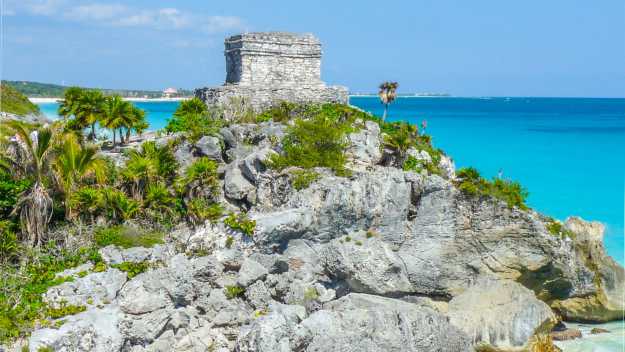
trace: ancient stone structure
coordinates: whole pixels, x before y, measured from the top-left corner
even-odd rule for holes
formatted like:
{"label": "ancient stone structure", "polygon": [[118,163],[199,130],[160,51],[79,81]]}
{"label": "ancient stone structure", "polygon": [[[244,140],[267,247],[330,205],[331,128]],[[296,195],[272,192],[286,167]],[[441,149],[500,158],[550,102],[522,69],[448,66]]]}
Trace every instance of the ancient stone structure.
{"label": "ancient stone structure", "polygon": [[278,32],[261,32],[236,35],[225,39],[225,51],[227,75],[225,85],[198,89],[195,94],[209,105],[219,105],[226,106],[232,103],[234,98],[244,99],[247,104],[257,111],[282,101],[299,102],[336,102],[347,103],[348,99],[347,88],[338,86],[326,86],[320,77],[322,52],[319,40],[310,34],[297,34]]}

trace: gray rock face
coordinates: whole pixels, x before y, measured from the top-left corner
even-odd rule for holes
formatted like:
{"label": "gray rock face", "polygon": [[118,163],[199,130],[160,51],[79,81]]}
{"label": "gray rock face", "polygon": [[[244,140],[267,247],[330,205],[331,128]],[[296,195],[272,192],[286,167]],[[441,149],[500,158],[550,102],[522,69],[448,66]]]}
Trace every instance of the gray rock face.
{"label": "gray rock face", "polygon": [[345,280],[352,291],[382,295],[387,295],[413,292],[414,288],[410,282],[403,261],[390,248],[387,244],[376,238],[366,239],[363,234],[356,236],[349,242],[334,240],[323,249],[321,256],[327,272],[341,280]]}
{"label": "gray rock face", "polygon": [[245,259],[242,264],[238,274],[238,282],[240,286],[246,287],[250,285],[258,280],[262,279],[267,276],[268,270],[260,264],[255,261],[250,259]]}
{"label": "gray rock face", "polygon": [[235,200],[246,200],[253,203],[256,199],[256,187],[244,177],[238,162],[235,161],[228,165],[225,173],[224,184],[224,189],[226,197]]}
{"label": "gray rock face", "polygon": [[195,144],[196,149],[198,150],[201,155],[209,158],[218,162],[223,162],[222,155],[222,151],[220,141],[217,137],[211,136],[204,136],[198,140]]}
{"label": "gray rock face", "polygon": [[58,329],[53,329],[47,328],[34,331],[29,340],[29,350],[32,352],[37,352],[40,348],[49,347],[55,351],[68,352],[99,352],[120,351],[123,344],[123,337],[120,333],[117,327],[121,313],[118,307],[113,305],[109,305],[104,308],[93,308],[73,316],[67,317],[65,323]]}
{"label": "gray rock face", "polygon": [[90,305],[98,305],[112,302],[116,297],[118,292],[126,281],[126,274],[116,269],[108,269],[107,271],[89,274],[81,278],[76,278],[72,281],[50,288],[44,296],[44,301],[57,309],[62,302],[69,305],[85,306]]}
{"label": "gray rock face", "polygon": [[378,164],[382,158],[380,134],[380,129],[378,124],[372,121],[365,121],[365,128],[364,128],[357,132],[350,134],[348,138],[350,145],[347,150],[346,153],[356,168],[361,168]]}
{"label": "gray rock face", "polygon": [[249,155],[243,159],[241,166],[242,172],[245,177],[255,185],[258,181],[258,175],[266,170],[266,164],[271,155],[276,154],[276,152],[268,148],[264,148]]}
{"label": "gray rock face", "polygon": [[306,317],[288,310],[271,308],[269,315],[257,319],[248,327],[243,327],[237,343],[238,351],[367,351],[471,351],[470,343],[466,335],[448,323],[445,317],[426,307],[391,299],[361,294],[351,294],[338,300],[325,304],[322,309]]}
{"label": "gray rock face", "polygon": [[461,329],[470,337],[473,344],[485,343],[495,347],[507,349],[525,346],[539,327],[552,325],[556,323],[556,317],[547,304],[537,299],[533,292],[515,282],[484,278],[458,296],[454,297],[449,303],[449,312],[450,322]]}

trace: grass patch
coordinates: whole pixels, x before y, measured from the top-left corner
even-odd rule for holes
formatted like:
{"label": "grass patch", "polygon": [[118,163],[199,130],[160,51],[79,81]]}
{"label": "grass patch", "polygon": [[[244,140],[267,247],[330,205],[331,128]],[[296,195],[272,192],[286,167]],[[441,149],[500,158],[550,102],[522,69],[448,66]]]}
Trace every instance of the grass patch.
{"label": "grass patch", "polygon": [[127,273],[128,279],[131,279],[140,274],[146,271],[150,268],[151,264],[145,261],[143,262],[125,262],[118,264],[111,265],[111,267],[115,268],[119,270]]}
{"label": "grass patch", "polygon": [[147,232],[142,232],[136,229],[121,225],[97,229],[94,235],[96,244],[100,247],[104,247],[110,245],[115,245],[123,248],[140,247],[144,247],[149,248],[155,245],[164,243],[163,239],[164,235],[163,233],[157,231]]}
{"label": "grass patch", "polygon": [[521,209],[527,209],[525,202],[529,194],[525,188],[515,181],[505,180],[499,178],[495,178],[491,181],[482,178],[476,169],[471,167],[458,170],[457,174],[458,180],[456,184],[459,190],[467,195],[475,197],[490,197],[504,201],[510,207],[518,207]]}
{"label": "grass patch", "polygon": [[297,190],[301,190],[309,187],[311,183],[312,183],[320,178],[320,175],[316,172],[309,170],[293,170],[291,173],[292,179],[292,183],[293,187]]}

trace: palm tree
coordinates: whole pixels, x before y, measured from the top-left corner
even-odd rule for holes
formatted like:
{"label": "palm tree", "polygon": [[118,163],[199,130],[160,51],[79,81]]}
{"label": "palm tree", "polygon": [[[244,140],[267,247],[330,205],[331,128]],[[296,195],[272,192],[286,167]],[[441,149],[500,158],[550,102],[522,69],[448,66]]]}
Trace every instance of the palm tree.
{"label": "palm tree", "polygon": [[165,182],[171,181],[176,173],[178,166],[175,158],[167,146],[159,147],[153,140],[142,144],[140,151],[135,149],[129,151],[126,167],[121,172],[122,177],[128,182],[133,198],[137,200],[141,199],[145,190],[149,185],[160,181]]}
{"label": "palm tree", "polygon": [[396,91],[398,87],[398,82],[385,82],[379,85],[379,92],[378,94],[382,103],[384,106],[384,111],[382,120],[384,123],[387,116],[388,107],[396,98]]}
{"label": "palm tree", "polygon": [[416,126],[409,124],[404,122],[400,124],[399,128],[392,133],[388,134],[385,138],[385,144],[389,147],[395,150],[397,154],[397,161],[398,165],[402,165],[406,157],[406,153],[408,149],[414,145],[417,139],[418,135],[418,130]]}
{"label": "palm tree", "polygon": [[130,142],[130,134],[133,129],[139,133],[143,131],[147,128],[147,123],[145,120],[146,115],[144,110],[140,109],[133,105],[130,105],[130,113],[125,121],[126,135],[126,143]]}
{"label": "palm tree", "polygon": [[67,220],[72,220],[72,202],[74,189],[85,179],[94,175],[98,183],[103,183],[105,176],[104,172],[106,166],[104,160],[97,156],[97,148],[90,146],[81,146],[74,134],[67,134],[64,138],[53,166],[55,175],[58,183],[64,194],[65,212],[65,216]]}
{"label": "palm tree", "polygon": [[83,95],[84,91],[82,88],[76,87],[69,87],[64,93],[64,98],[61,102],[59,106],[58,111],[59,116],[63,116],[65,122],[69,116],[75,115],[75,112],[78,99]]}
{"label": "palm tree", "polygon": [[103,106],[105,99],[103,95],[100,91],[90,90],[91,91],[86,91],[77,99],[76,103],[75,114],[76,118],[80,120],[80,126],[91,126],[91,131],[89,135],[89,139],[94,140],[95,138],[95,124],[101,120]]}
{"label": "palm tree", "polygon": [[187,100],[183,100],[178,107],[174,113],[173,116],[177,117],[181,117],[194,114],[197,115],[202,115],[208,112],[207,105],[203,101],[198,98],[194,98]]}
{"label": "palm tree", "polygon": [[13,213],[19,212],[23,232],[28,235],[31,246],[39,246],[52,215],[53,200],[49,195],[44,183],[44,178],[48,174],[53,152],[53,142],[54,132],[49,128],[41,128],[31,131],[18,121],[8,121],[7,126],[13,135],[15,150],[13,156],[5,152],[2,156],[6,163],[20,167],[16,172],[22,172],[34,181],[32,188],[20,196]]}
{"label": "palm tree", "polygon": [[[121,129],[131,112],[131,104],[123,100],[119,95],[108,97],[106,97],[103,105],[102,116],[102,121],[105,127],[110,129],[113,133],[113,146],[115,146],[116,142],[115,138],[117,129]],[[123,143],[121,132],[120,139]]]}

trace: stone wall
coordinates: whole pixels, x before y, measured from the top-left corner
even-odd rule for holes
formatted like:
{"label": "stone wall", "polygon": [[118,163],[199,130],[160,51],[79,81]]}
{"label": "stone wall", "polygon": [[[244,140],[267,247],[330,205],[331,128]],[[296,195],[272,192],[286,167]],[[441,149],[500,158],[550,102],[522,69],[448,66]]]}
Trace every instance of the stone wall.
{"label": "stone wall", "polygon": [[209,87],[196,90],[196,96],[210,105],[219,105],[227,108],[234,98],[241,98],[252,108],[257,111],[264,109],[281,101],[322,103],[327,102],[348,103],[348,93],[346,87],[336,86],[326,86],[320,77],[322,52],[319,40],[309,33],[301,35],[281,32],[269,32],[265,33],[249,33],[232,36],[225,40],[226,74],[226,83],[220,87]]}

